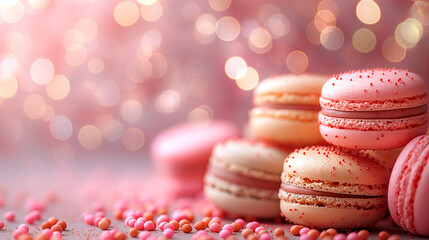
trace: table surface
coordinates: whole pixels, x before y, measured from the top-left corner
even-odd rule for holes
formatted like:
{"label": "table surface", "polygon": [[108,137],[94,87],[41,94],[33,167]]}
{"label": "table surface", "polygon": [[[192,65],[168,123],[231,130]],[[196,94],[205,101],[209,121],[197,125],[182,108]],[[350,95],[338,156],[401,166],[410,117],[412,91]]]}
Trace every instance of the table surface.
{"label": "table surface", "polygon": [[[157,176],[152,167],[148,156],[140,153],[124,154],[107,153],[103,154],[96,154],[88,152],[74,156],[73,162],[61,163],[55,162],[49,154],[41,154],[37,157],[29,157],[25,154],[4,154],[0,159],[0,196],[4,201],[4,206],[0,207],[0,219],[5,223],[6,227],[0,231],[0,239],[13,239],[12,234],[15,229],[24,222],[24,216],[29,213],[25,203],[30,197],[46,203],[46,208],[42,213],[42,221],[37,221],[34,225],[30,225],[30,232],[33,237],[41,231],[41,224],[52,216],[65,220],[68,224],[68,229],[63,232],[64,239],[98,239],[102,231],[98,228],[88,225],[80,218],[83,211],[92,211],[93,203],[100,203],[106,207],[106,216],[113,218],[113,205],[119,199],[127,199],[131,207],[140,197],[151,198],[163,198],[163,189],[159,189]],[[376,239],[376,235],[381,231],[385,230],[392,234],[399,234],[402,239],[428,239],[411,235],[394,225],[391,220],[387,218],[368,229],[371,234],[370,239]],[[196,220],[200,220],[202,216],[201,210],[204,206],[205,202],[199,198],[195,199],[187,199],[196,214]],[[287,231],[292,224],[263,220],[269,232],[277,227],[282,227]],[[110,229],[118,229],[127,233],[129,229],[121,220],[113,220]],[[12,222],[5,221],[2,214],[7,211],[12,211],[16,213],[16,220]],[[182,199],[169,199],[169,214],[177,208]],[[191,239],[192,235],[176,231],[172,239]],[[158,229],[152,232],[152,236],[162,236]],[[232,236],[238,239],[243,239],[240,234],[236,233]],[[286,232],[286,237],[292,239],[297,238]],[[216,239],[220,239],[219,234],[213,234]],[[234,219],[226,219],[226,223]]]}

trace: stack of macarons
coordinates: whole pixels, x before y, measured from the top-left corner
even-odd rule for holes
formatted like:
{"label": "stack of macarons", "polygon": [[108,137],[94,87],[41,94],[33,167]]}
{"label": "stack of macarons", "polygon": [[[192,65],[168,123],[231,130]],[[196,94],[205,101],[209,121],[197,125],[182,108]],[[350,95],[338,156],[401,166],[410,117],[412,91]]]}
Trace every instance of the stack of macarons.
{"label": "stack of macarons", "polygon": [[[298,224],[317,227],[359,228],[375,223],[384,216],[387,210],[387,197],[390,172],[386,168],[392,169],[394,159],[405,145],[416,136],[426,133],[428,126],[426,106],[426,91],[424,81],[417,75],[406,70],[392,69],[365,69],[367,70],[352,71],[335,75],[326,82],[322,88],[320,100],[321,109],[318,119],[321,135],[331,146],[314,146],[298,149],[286,158],[282,175],[282,184],[278,194],[281,200],[281,209],[286,218]],[[399,221],[404,226],[403,201],[394,204]],[[395,175],[396,164],[391,178],[403,179],[408,177]],[[390,159],[376,159],[384,156]],[[389,199],[391,194],[389,188]]]}
{"label": "stack of macarons", "polygon": [[213,151],[205,181],[205,196],[218,207],[232,214],[262,218],[280,217],[280,208],[278,196],[281,180],[281,174],[285,157],[296,147],[326,143],[318,131],[317,118],[320,107],[318,103],[322,86],[329,77],[324,75],[294,74],[289,74],[266,79],[259,84],[254,93],[254,106],[250,113],[250,139],[232,139],[217,144]]}

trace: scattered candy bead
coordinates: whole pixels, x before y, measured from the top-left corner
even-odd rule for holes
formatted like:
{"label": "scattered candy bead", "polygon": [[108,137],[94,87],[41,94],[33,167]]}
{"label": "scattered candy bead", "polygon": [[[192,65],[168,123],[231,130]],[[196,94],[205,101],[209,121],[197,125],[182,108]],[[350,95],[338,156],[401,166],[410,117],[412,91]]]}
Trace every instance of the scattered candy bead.
{"label": "scattered candy bead", "polygon": [[284,236],[285,233],[283,229],[281,228],[276,228],[274,231],[274,236],[278,237],[283,236]]}
{"label": "scattered candy bead", "polygon": [[401,240],[401,237],[398,235],[392,235],[388,237],[388,240]]}
{"label": "scattered candy bead", "polygon": [[294,225],[289,229],[291,230],[289,230],[291,234],[295,236],[299,236],[300,232],[300,230],[304,227],[300,225]]}
{"label": "scattered candy bead", "polygon": [[166,223],[163,227],[164,232],[166,229],[172,229],[174,231],[175,230],[175,226],[171,223]]}
{"label": "scattered candy bead", "polygon": [[[52,226],[56,224],[57,224],[58,220],[56,217],[50,217],[48,220],[48,222],[50,222]],[[90,214],[87,214],[84,216],[88,215]]]}
{"label": "scattered candy bead", "polygon": [[258,226],[259,227],[260,224],[258,222],[254,221],[251,222],[246,225],[246,228],[249,228],[253,230],[254,232]]}
{"label": "scattered candy bead", "polygon": [[118,231],[116,232],[115,232],[114,236],[114,240],[126,240],[126,234],[124,232]]}
{"label": "scattered candy bead", "polygon": [[164,226],[168,223],[166,222],[161,222],[158,226],[160,230],[164,230]]}
{"label": "scattered candy bead", "polygon": [[186,223],[182,225],[181,230],[185,233],[190,233],[192,230],[192,226],[188,223]]}
{"label": "scattered candy bead", "polygon": [[66,230],[67,228],[67,223],[65,221],[61,220],[62,221],[57,221],[59,222],[55,223],[61,226],[63,230]]}
{"label": "scattered candy bead", "polygon": [[361,230],[358,232],[358,236],[360,240],[367,240],[369,238],[370,234],[367,230]]}
{"label": "scattered candy bead", "polygon": [[202,230],[203,230],[207,227],[205,223],[206,222],[201,221],[197,221],[194,225],[194,227],[197,231]]}
{"label": "scattered candy bead", "polygon": [[132,227],[131,229],[130,227],[129,234],[132,238],[133,237],[137,237],[139,232],[137,228]]}
{"label": "scattered candy bead", "polygon": [[222,239],[226,239],[227,237],[231,235],[231,232],[225,229],[221,230],[223,231],[220,231],[219,235]]}
{"label": "scattered candy bead", "polygon": [[179,225],[181,227],[185,224],[190,224],[189,220],[185,219],[181,219],[183,220],[180,220]]}
{"label": "scattered candy bead", "polygon": [[13,222],[15,218],[15,214],[13,212],[9,211],[5,212],[3,217],[8,221],[9,221]]}
{"label": "scattered candy bead", "polygon": [[51,224],[51,223],[47,221],[43,223],[41,227],[43,228],[41,229],[50,229],[52,225]]}
{"label": "scattered candy bead", "polygon": [[110,225],[109,221],[108,221],[104,218],[100,220],[98,224],[98,227],[103,230],[107,230],[108,229]]}
{"label": "scattered candy bead", "polygon": [[233,222],[239,223],[237,224],[241,224],[240,225],[242,229],[245,225],[245,221],[242,219],[237,219]]}
{"label": "scattered candy bead", "polygon": [[166,228],[163,233],[164,236],[168,238],[169,238],[173,237],[174,233],[174,229],[170,228]]}
{"label": "scattered candy bead", "polygon": [[222,228],[222,230],[227,230],[232,233],[233,231],[234,233],[234,227],[230,224],[225,224]]}
{"label": "scattered candy bead", "polygon": [[54,232],[62,232],[63,231],[63,227],[62,229],[61,225],[57,224],[53,226],[52,225],[51,230]]}
{"label": "scattered candy bead", "polygon": [[0,222],[0,230],[4,228],[5,225],[4,224],[1,220]]}
{"label": "scattered candy bead", "polygon": [[301,235],[307,234],[310,230],[311,229],[307,227],[303,227],[299,232],[300,236]]}
{"label": "scattered candy bead", "polygon": [[254,233],[254,232],[253,230],[249,228],[245,228],[241,233],[241,235],[245,238],[247,238],[249,235]]}
{"label": "scattered candy bead", "polygon": [[346,239],[349,240],[359,240],[358,233],[354,232],[348,234]]}
{"label": "scattered candy bead", "polygon": [[145,232],[141,232],[139,235],[139,239],[142,240],[146,240],[150,235],[151,237],[151,233],[146,231]]}
{"label": "scattered candy bead", "polygon": [[29,229],[28,225],[24,224],[22,224],[18,226],[18,230],[20,230],[26,233],[30,232],[29,231]]}
{"label": "scattered candy bead", "polygon": [[152,220],[148,220],[150,221],[146,221],[144,224],[144,229],[148,231],[153,231],[156,227],[156,226]]}
{"label": "scattered candy bead", "polygon": [[232,228],[233,226],[234,232],[238,232],[242,229],[242,225],[236,222],[232,222],[234,223],[231,223]]}
{"label": "scattered candy bead", "polygon": [[[94,216],[92,215],[88,215],[90,214],[84,216],[84,218],[85,223],[87,223],[89,225],[93,225],[94,223]],[[52,224],[52,222],[48,220],[51,224]]]}
{"label": "scattered candy bead", "polygon": [[134,227],[141,231],[142,230],[144,230],[144,223],[146,222],[139,220],[137,220],[134,225]]}
{"label": "scattered candy bead", "polygon": [[315,229],[311,229],[311,230],[307,232],[308,237],[309,236],[314,240],[318,238],[320,234],[320,233],[319,231]]}
{"label": "scattered candy bead", "polygon": [[215,222],[209,225],[209,229],[210,231],[215,233],[219,232],[221,228],[219,223]]}
{"label": "scattered candy bead", "polygon": [[45,229],[41,232],[49,238],[52,236],[53,232],[51,229]]}
{"label": "scattered candy bead", "polygon": [[260,235],[260,240],[270,240],[271,238],[271,237],[268,233],[264,233]]}
{"label": "scattered candy bead", "polygon": [[306,234],[301,234],[299,238],[299,240],[312,240],[312,238]]}
{"label": "scattered candy bead", "polygon": [[389,233],[386,231],[382,231],[378,234],[377,238],[381,240],[387,240],[388,236],[389,238]]}
{"label": "scattered candy bead", "polygon": [[333,240],[346,240],[346,236],[343,234],[336,234],[333,238]]}
{"label": "scattered candy bead", "polygon": [[333,228],[330,228],[325,231],[328,232],[328,234],[329,234],[333,237],[337,234],[337,230]]}

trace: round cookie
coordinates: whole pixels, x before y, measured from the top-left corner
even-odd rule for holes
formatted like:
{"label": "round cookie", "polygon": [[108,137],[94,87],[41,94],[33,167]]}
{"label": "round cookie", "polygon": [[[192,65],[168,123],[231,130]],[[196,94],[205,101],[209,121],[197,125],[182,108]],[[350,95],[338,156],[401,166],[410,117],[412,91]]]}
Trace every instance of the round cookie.
{"label": "round cookie", "polygon": [[323,85],[329,77],[324,75],[304,74],[287,74],[266,79],[259,84],[254,93],[254,106],[250,112],[250,130],[253,137],[291,146],[301,146],[326,143],[321,136],[318,130],[317,119],[320,108],[319,103],[320,92]]}
{"label": "round cookie", "polygon": [[389,210],[393,220],[400,226],[406,230],[418,235],[429,236],[429,207],[427,201],[429,198],[429,135],[424,135],[417,137],[408,143],[399,156],[394,166],[390,179],[388,193],[388,202]]}
{"label": "round cookie", "polygon": [[211,122],[208,126],[202,127],[188,123],[180,124],[165,130],[156,137],[153,142],[151,148],[151,155],[156,169],[162,178],[166,178],[166,182],[171,182],[175,184],[166,184],[166,191],[173,192],[177,196],[183,196],[195,194],[203,189],[203,180],[207,165],[213,148],[217,143],[233,137],[240,137],[240,129],[232,123],[226,121],[216,120]]}
{"label": "round cookie", "polygon": [[322,108],[319,117],[320,131],[323,137],[331,144],[348,148],[377,150],[398,148],[406,145],[410,140],[419,135],[426,133],[428,127],[427,104],[427,95],[424,81],[417,75],[407,70],[395,69],[367,69],[358,71],[352,71],[336,75],[327,81],[322,89],[320,103]]}
{"label": "round cookie", "polygon": [[312,227],[329,228],[358,228],[376,223],[383,218],[387,210],[387,201],[386,197],[389,177],[386,170],[367,155],[348,149],[342,149],[332,146],[313,146],[296,150],[285,158],[282,176],[282,182],[279,194],[281,210],[285,217],[294,223]]}
{"label": "round cookie", "polygon": [[279,201],[277,195],[280,184],[280,175],[282,171],[282,166],[284,158],[290,151],[276,147],[275,145],[260,141],[240,139],[234,139],[217,144],[210,159],[210,164],[205,179],[205,184],[204,191],[206,198],[222,209],[230,213],[239,215],[264,218],[268,218],[280,216]]}

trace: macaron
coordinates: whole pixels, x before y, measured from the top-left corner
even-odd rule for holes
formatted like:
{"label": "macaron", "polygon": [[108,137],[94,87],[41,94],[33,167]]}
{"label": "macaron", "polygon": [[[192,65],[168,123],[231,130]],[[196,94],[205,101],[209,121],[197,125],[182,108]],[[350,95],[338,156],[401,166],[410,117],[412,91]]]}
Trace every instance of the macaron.
{"label": "macaron", "polygon": [[327,142],[339,146],[348,148],[378,150],[403,147],[413,138],[426,132],[428,128],[427,101],[427,94],[425,84],[421,77],[407,70],[395,69],[384,69],[380,68],[352,71],[335,75],[326,82],[322,89],[320,101],[321,109],[319,116],[320,132]]}
{"label": "macaron", "polygon": [[277,196],[278,190],[280,186],[280,175],[282,171],[283,160],[290,150],[280,148],[272,144],[256,140],[233,139],[217,144],[213,150],[208,170],[205,179],[205,184],[204,191],[205,197],[218,207],[231,214],[263,218],[270,218],[280,216],[279,200]]}
{"label": "macaron", "polygon": [[386,150],[361,150],[365,153],[371,156],[381,165],[385,167],[387,171],[391,172],[396,161],[399,155],[403,149],[403,147],[399,148],[398,148]]}
{"label": "macaron", "polygon": [[273,77],[266,79],[259,84],[255,90],[253,102],[254,106],[250,112],[250,130],[253,137],[270,141],[291,146],[300,147],[308,145],[327,143],[323,139],[319,132],[317,123],[318,113],[320,109],[319,100],[321,89],[329,76],[312,74],[288,74]]}
{"label": "macaron", "polygon": [[429,207],[428,203],[429,195],[429,135],[423,135],[415,138],[407,144],[399,156],[394,166],[390,179],[388,191],[388,205],[393,221],[406,230],[418,235],[429,236]]}
{"label": "macaron", "polygon": [[[151,146],[151,155],[156,170],[161,177],[167,179],[167,182],[175,182],[174,187],[164,189],[172,193],[172,195],[182,196],[191,195],[203,189],[203,179],[212,150],[216,143],[223,141],[227,139],[240,136],[240,130],[237,126],[230,122],[221,120],[215,120],[205,127],[197,126],[191,123],[185,123],[177,125],[165,130],[155,137]],[[176,185],[183,185],[181,188]],[[192,185],[192,189],[188,188]]]}
{"label": "macaron", "polygon": [[389,176],[386,170],[367,155],[351,149],[341,149],[334,146],[312,146],[299,149],[287,156],[284,162],[281,187],[279,191],[280,204],[281,210],[286,219],[295,223],[311,227],[330,228],[359,228],[373,224],[382,219],[387,211],[387,192]]}

